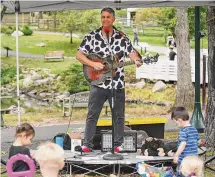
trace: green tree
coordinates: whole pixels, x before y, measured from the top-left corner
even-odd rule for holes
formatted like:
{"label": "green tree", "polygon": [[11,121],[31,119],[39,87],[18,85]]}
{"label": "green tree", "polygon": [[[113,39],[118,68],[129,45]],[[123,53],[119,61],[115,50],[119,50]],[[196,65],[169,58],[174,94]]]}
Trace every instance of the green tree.
{"label": "green tree", "polygon": [[144,23],[147,22],[145,23],[152,22],[157,23],[159,14],[161,13],[160,8],[146,8],[142,9],[138,9],[135,16],[134,22],[135,26],[143,31],[143,35],[144,33]]}
{"label": "green tree", "polygon": [[[194,38],[195,32],[194,24],[194,20],[195,16],[194,7],[190,7],[189,9],[188,7],[188,11],[189,27],[189,32],[190,38]],[[207,8],[205,7],[201,7],[200,10],[200,30],[205,33],[206,33],[207,29],[206,20],[206,14]]]}
{"label": "green tree", "polygon": [[84,10],[81,16],[82,17],[79,17],[81,22],[81,26],[79,30],[80,30],[81,33],[86,33],[93,30],[97,29],[100,25],[100,11],[98,10]]}
{"label": "green tree", "polygon": [[149,21],[157,22],[158,20],[158,16],[162,15],[161,14],[161,8],[146,8],[142,9],[138,9],[135,16],[135,22],[134,20],[135,24],[138,24],[144,22],[142,21],[147,22],[151,22]]}
{"label": "green tree", "polygon": [[115,16],[118,17],[127,17],[127,10],[126,9],[122,9],[120,10],[115,10]]}
{"label": "green tree", "polygon": [[80,18],[82,14],[81,15],[81,11],[71,10],[73,11],[59,11],[57,14],[57,18],[61,21],[60,24],[59,28],[63,31],[65,32],[69,32],[71,36],[70,41],[70,43],[74,43],[73,42],[72,34],[80,29],[81,25]]}
{"label": "green tree", "polygon": [[98,11],[99,10],[71,10],[67,11],[61,11],[57,13],[57,18],[61,20],[60,26],[59,28],[64,31],[67,32],[69,32],[71,36],[70,41],[70,43],[73,43],[72,36],[73,33],[77,32],[86,33],[93,29],[94,29],[99,26],[100,18]]}
{"label": "green tree", "polygon": [[167,7],[169,8],[160,8],[160,13],[157,17],[158,19],[158,23],[162,26],[164,27],[165,31],[165,38],[167,34],[168,36],[170,32],[174,37],[175,35],[175,28],[177,21],[176,15],[176,11],[175,8],[171,8]]}
{"label": "green tree", "polygon": [[[160,7],[161,11],[158,15],[159,24],[165,27],[166,35],[169,35],[170,32],[174,37],[175,35],[175,28],[177,21],[176,15],[176,11],[175,8],[161,8]],[[189,38],[193,38],[195,33],[194,24],[194,18],[195,16],[194,11],[194,7],[190,7],[188,8],[188,12],[189,30]],[[201,31],[206,32],[207,28],[206,27],[206,7],[201,7],[200,10],[200,16],[201,18],[200,23],[200,27]]]}

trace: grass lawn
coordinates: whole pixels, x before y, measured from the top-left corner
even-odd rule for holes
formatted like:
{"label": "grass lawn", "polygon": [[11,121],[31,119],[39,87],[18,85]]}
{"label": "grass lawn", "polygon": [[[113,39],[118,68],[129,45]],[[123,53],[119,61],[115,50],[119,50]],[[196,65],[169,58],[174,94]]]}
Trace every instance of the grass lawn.
{"label": "grass lawn", "polygon": [[[73,37],[73,44],[70,44],[70,37],[65,37],[64,35],[42,34],[34,34],[34,32],[32,36],[23,36],[19,37],[19,51],[28,53],[45,55],[44,54],[48,51],[58,50],[62,50],[65,52],[65,56],[70,57],[74,57],[80,44],[82,40],[82,38],[77,38]],[[166,46],[165,40],[164,37],[164,29],[161,27],[144,27],[144,33],[143,35],[140,31],[139,36],[139,41],[141,42],[145,42],[151,45]],[[15,51],[15,38],[10,36],[5,35],[1,35],[1,47],[2,49],[5,45],[11,48]],[[132,42],[133,40],[133,33],[131,28],[125,28],[121,30],[123,31],[128,35]],[[201,41],[201,47],[207,48],[207,37],[203,38],[203,44]],[[43,42],[47,45],[44,47],[40,47],[36,45],[41,43]],[[191,40],[191,47],[194,48],[194,40]]]}
{"label": "grass lawn", "polygon": [[[151,45],[166,46],[164,35],[164,28],[162,27],[156,26],[152,27],[148,26],[146,26],[142,29],[144,29],[144,35],[141,31],[138,33],[139,41],[141,42],[145,42]],[[208,48],[208,43],[207,36],[201,39],[201,48]],[[131,28],[124,28],[123,30],[127,33],[132,41],[133,41],[133,32]],[[190,40],[191,48],[194,48],[195,46],[195,39]]]}
{"label": "grass lawn", "polygon": [[[37,59],[23,58],[19,58],[19,64],[24,67],[27,68],[47,68],[51,70],[51,73],[55,73],[58,74],[67,69],[71,65],[75,62],[77,62],[76,60],[72,60],[56,61],[49,61],[47,62],[42,59]],[[2,59],[2,64],[5,65],[15,66],[16,64],[16,58],[14,57],[7,57],[3,56]]]}
{"label": "grass lawn", "polygon": [[[164,29],[161,27],[144,27],[144,34],[141,32],[138,33],[139,41],[140,42],[145,42],[151,45],[165,46],[165,41],[163,36],[164,34]],[[133,32],[131,28],[125,28],[124,30],[131,40],[132,42],[133,40]]]}
{"label": "grass lawn", "polygon": [[[77,51],[78,46],[79,46],[82,39],[76,38],[73,37],[73,44],[70,44],[70,38],[62,35],[41,34],[34,34],[31,36],[23,36],[19,37],[19,51],[22,52],[30,53],[35,54],[40,54],[44,55],[47,51],[60,50],[64,50],[65,52],[65,56],[72,57],[74,57]],[[8,35],[5,35],[1,36],[1,48],[3,48],[3,46],[8,46],[12,49],[15,50],[15,46],[16,42],[15,41],[15,37],[7,36]],[[44,47],[35,46],[40,43],[41,43],[43,42],[47,45]]]}

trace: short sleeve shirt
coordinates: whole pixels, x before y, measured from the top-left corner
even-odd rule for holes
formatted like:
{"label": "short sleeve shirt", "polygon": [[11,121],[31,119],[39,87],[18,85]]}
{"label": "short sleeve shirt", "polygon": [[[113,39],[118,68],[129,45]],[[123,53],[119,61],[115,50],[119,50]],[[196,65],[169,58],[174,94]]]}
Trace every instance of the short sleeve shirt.
{"label": "short sleeve shirt", "polygon": [[[119,60],[118,62],[124,62],[124,58],[127,57],[130,53],[134,51],[134,49],[131,42],[127,37],[127,36],[123,34],[119,31],[115,29],[114,28],[113,33],[109,40],[109,45],[107,40],[103,37],[102,33],[101,28],[100,28],[95,31],[91,32],[87,35],[84,38],[79,48],[85,55],[93,53],[98,54],[102,57],[106,57],[111,55],[112,54],[116,55]],[[124,69],[122,65],[121,67],[117,67],[115,71],[117,73],[116,74],[113,78],[114,85],[114,89],[120,89],[124,88]],[[107,78],[104,82],[98,85],[100,87],[106,89],[111,89],[112,87],[112,83],[110,78]]]}
{"label": "short sleeve shirt", "polygon": [[179,157],[178,162],[178,164],[180,164],[183,158],[189,155],[198,155],[198,143],[199,137],[197,129],[191,126],[187,126],[187,127],[182,128],[179,133],[178,140],[178,146],[179,146],[181,142],[186,142],[186,145],[184,150]]}
{"label": "short sleeve shirt", "polygon": [[[31,158],[30,153],[29,149],[23,146],[14,146],[12,145],[9,150],[9,158],[17,154],[22,154],[27,155]],[[27,164],[23,161],[18,161],[14,163],[13,166],[13,171],[17,171],[15,172],[21,171],[25,171],[29,170],[29,168]]]}
{"label": "short sleeve shirt", "polygon": [[175,58],[176,53],[173,51],[172,50],[169,54],[169,59],[173,61]]}

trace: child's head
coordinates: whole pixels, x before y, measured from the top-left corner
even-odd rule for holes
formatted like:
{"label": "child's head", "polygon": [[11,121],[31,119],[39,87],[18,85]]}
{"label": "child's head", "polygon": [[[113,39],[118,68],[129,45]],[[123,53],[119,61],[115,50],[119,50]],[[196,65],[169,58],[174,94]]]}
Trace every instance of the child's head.
{"label": "child's head", "polygon": [[171,115],[171,119],[180,127],[182,127],[182,123],[185,121],[189,121],[189,115],[187,111],[184,107],[176,107],[173,111]]}
{"label": "child's head", "polygon": [[48,169],[52,170],[54,169],[58,171],[64,167],[64,150],[58,145],[54,143],[50,142],[47,142],[39,146],[37,151],[35,157],[38,162],[40,166],[41,170],[46,169],[46,170]]}
{"label": "child's head", "polygon": [[203,171],[204,165],[202,160],[196,156],[188,156],[184,158],[181,163],[180,170],[183,175],[187,177],[187,176],[194,177],[203,177],[204,175]]}
{"label": "child's head", "polygon": [[27,146],[27,145],[31,144],[31,141],[35,135],[35,131],[33,127],[29,124],[28,123],[24,123],[22,124],[18,126],[17,125],[16,132],[16,138],[19,138],[21,143],[23,146]]}

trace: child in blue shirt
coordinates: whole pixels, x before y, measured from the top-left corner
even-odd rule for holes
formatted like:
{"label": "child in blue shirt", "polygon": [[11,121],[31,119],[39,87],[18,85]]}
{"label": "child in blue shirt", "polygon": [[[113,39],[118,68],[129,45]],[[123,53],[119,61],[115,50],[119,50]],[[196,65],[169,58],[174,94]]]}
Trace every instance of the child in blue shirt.
{"label": "child in blue shirt", "polygon": [[176,107],[173,111],[171,117],[172,120],[176,123],[179,128],[181,128],[178,135],[178,148],[174,156],[173,162],[176,163],[177,163],[177,177],[184,177],[180,174],[179,169],[179,168],[184,157],[192,155],[198,155],[198,143],[200,143],[200,141],[197,129],[191,126],[190,122],[189,121],[189,115],[187,111],[184,107]]}

